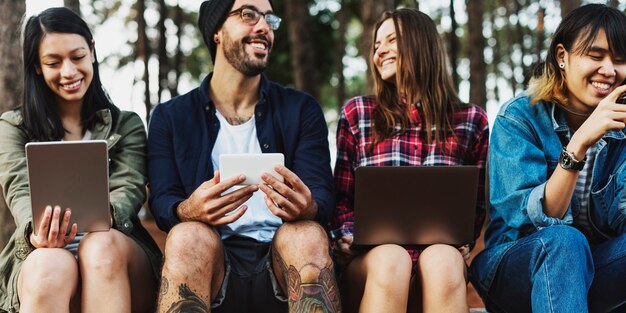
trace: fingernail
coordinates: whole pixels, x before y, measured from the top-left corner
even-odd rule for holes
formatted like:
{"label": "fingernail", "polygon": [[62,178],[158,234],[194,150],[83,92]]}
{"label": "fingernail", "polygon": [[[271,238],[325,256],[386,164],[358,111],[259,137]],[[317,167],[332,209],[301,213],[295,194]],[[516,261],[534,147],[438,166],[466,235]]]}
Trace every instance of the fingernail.
{"label": "fingernail", "polygon": [[245,180],[246,178],[246,176],[242,174],[242,175],[239,176],[239,180]]}
{"label": "fingernail", "polygon": [[277,164],[274,168],[275,171],[280,172],[282,170],[282,166],[278,165]]}

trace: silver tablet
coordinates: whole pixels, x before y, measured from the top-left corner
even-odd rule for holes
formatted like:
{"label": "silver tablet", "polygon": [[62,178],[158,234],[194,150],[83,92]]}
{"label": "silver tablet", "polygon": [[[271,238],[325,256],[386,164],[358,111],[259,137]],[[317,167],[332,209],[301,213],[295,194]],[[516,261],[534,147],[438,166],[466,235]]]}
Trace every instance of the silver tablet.
{"label": "silver tablet", "polygon": [[273,170],[276,165],[284,165],[284,155],[281,153],[264,153],[262,154],[224,154],[220,155],[219,160],[220,179],[223,181],[237,175],[244,174],[247,178],[241,185],[250,185],[262,183],[261,174],[265,172],[270,174],[283,183],[283,177]]}
{"label": "silver tablet", "polygon": [[39,142],[27,143],[26,148],[27,163],[34,232],[36,232],[43,217],[46,206],[60,205],[63,214],[66,208],[70,208],[72,213],[70,224],[77,223],[78,232],[108,231],[111,226],[111,213],[109,201],[108,162],[108,154],[106,140],[91,140],[89,141],[69,141]]}

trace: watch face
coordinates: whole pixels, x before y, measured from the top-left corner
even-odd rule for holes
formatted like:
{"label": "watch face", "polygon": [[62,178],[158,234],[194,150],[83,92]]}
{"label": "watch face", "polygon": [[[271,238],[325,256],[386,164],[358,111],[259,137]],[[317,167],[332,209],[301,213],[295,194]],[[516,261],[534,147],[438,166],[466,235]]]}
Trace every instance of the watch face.
{"label": "watch face", "polygon": [[567,153],[563,153],[561,159],[561,165],[565,168],[571,168],[572,166],[572,161],[568,154]]}

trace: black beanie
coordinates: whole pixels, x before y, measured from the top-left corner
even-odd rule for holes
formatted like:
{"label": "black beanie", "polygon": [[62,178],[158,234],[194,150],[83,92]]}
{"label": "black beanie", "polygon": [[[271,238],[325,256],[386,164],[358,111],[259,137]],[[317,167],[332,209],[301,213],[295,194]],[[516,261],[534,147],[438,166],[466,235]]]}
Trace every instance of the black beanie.
{"label": "black beanie", "polygon": [[219,26],[221,26],[226,19],[229,11],[232,7],[234,3],[234,0],[206,0],[201,5],[199,13],[198,25],[204,40],[209,49],[213,63],[215,63],[216,51],[216,44],[213,39],[213,36]]}

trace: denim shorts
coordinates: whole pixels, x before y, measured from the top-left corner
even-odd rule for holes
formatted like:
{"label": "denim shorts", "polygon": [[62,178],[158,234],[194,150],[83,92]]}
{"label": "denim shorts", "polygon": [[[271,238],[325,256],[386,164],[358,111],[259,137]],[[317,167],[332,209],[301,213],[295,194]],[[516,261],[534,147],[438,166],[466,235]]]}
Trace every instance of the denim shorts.
{"label": "denim shorts", "polygon": [[225,270],[224,279],[216,299],[211,303],[212,311],[217,313],[224,312],[287,312],[288,307],[287,299],[282,292],[272,268],[271,251],[271,243],[262,243],[250,238],[235,236],[223,240],[225,261]]}

